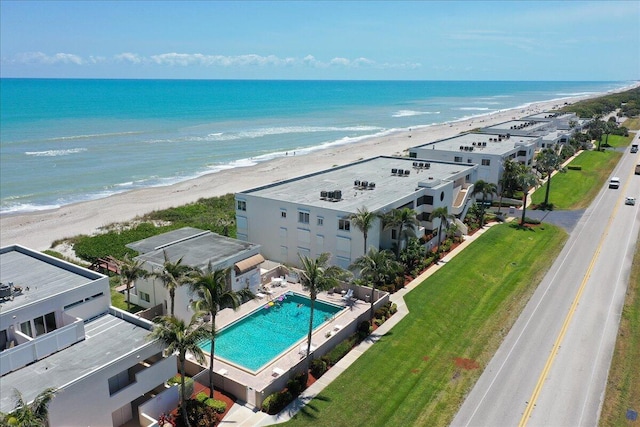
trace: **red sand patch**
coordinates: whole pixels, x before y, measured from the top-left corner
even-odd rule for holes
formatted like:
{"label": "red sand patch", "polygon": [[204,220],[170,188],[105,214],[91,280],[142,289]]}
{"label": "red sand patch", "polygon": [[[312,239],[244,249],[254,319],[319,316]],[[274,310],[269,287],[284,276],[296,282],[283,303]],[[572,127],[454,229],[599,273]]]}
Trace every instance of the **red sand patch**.
{"label": "red sand patch", "polygon": [[411,372],[415,374],[419,373],[421,371],[418,369],[412,369]]}
{"label": "red sand patch", "polygon": [[466,370],[470,370],[477,369],[480,367],[478,363],[475,360],[463,358],[456,358],[455,357],[454,362],[456,366]]}
{"label": "red sand patch", "polygon": [[431,358],[428,356],[423,356],[422,360],[425,361],[427,361]]}

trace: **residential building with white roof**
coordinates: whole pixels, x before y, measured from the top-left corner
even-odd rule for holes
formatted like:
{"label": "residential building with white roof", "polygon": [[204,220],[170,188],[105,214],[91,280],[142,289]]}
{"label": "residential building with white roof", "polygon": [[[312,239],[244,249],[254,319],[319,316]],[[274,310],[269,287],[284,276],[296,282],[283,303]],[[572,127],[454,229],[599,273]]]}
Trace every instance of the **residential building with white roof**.
{"label": "residential building with white roof", "polygon": [[510,159],[531,166],[541,136],[532,136],[514,135],[506,133],[502,134],[471,132],[409,148],[409,157],[452,162],[464,165],[478,165],[477,179],[498,185],[504,169],[504,161]]}
{"label": "residential building with white roof", "polygon": [[[230,269],[229,284],[231,290],[236,291],[247,289],[256,294],[260,285],[260,264],[265,261],[260,252],[260,245],[219,235],[210,231],[187,227],[178,229],[125,245],[141,254],[134,259],[144,262],[143,267],[151,273],[162,271],[167,256],[168,262],[175,263],[179,261],[184,265],[204,271],[210,266],[214,270]],[[164,313],[168,313],[169,293],[160,279],[151,277],[137,280],[131,292],[131,301],[142,307],[149,308],[162,304]],[[186,321],[192,317],[191,303],[194,297],[187,286],[180,286],[175,293],[175,316]]]}
{"label": "residential building with white roof", "polygon": [[[237,239],[259,243],[265,258],[289,265],[299,265],[299,254],[315,257],[325,252],[333,254],[331,263],[346,268],[365,252],[363,234],[347,218],[363,207],[374,213],[382,214],[404,207],[416,210],[423,232],[437,229],[439,220],[429,221],[429,215],[436,208],[446,206],[449,212],[462,218],[471,204],[470,193],[477,178],[478,165],[472,164],[380,156],[240,192],[236,194]],[[367,246],[386,250],[399,242],[398,229],[383,230],[380,219],[376,219],[367,239]]]}
{"label": "residential building with white roof", "polygon": [[119,426],[136,417],[137,406],[164,388],[164,382],[176,374],[177,364],[174,356],[163,358],[163,346],[158,342],[147,339],[152,327],[151,322],[110,306],[109,277],[21,246],[16,245],[0,248],[0,386],[0,411],[7,413],[14,409],[14,389],[21,393],[25,401],[29,402],[49,386],[59,390],[49,406],[49,426]]}

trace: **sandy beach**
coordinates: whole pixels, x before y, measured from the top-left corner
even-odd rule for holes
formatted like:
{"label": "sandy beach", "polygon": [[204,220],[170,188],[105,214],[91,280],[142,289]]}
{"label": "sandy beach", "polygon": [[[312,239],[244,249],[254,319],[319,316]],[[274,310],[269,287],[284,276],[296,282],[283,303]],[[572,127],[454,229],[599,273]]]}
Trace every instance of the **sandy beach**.
{"label": "sandy beach", "polygon": [[406,155],[406,150],[410,147],[452,136],[477,128],[491,125],[543,111],[559,108],[566,102],[572,103],[585,97],[564,100],[535,103],[523,109],[507,110],[458,122],[405,130],[382,137],[373,137],[360,142],[315,152],[311,154],[279,158],[250,167],[232,169],[214,173],[170,186],[149,188],[114,195],[106,198],[69,205],[53,210],[0,216],[0,246],[19,244],[38,250],[45,250],[51,247],[52,241],[82,234],[94,234],[102,227],[117,222],[125,222],[152,211],[186,204],[197,200],[241,191],[262,185],[314,172],[335,166],[347,164],[360,159],[385,155]]}

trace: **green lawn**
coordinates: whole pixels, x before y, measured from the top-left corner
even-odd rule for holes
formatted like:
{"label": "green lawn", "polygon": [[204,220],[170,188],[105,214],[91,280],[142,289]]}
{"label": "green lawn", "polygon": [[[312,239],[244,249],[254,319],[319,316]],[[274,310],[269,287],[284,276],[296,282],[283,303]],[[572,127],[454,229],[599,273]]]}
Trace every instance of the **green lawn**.
{"label": "green lawn", "polygon": [[[628,135],[630,136],[610,135],[609,134],[608,141],[609,146],[614,147],[625,147],[629,146],[634,136],[633,134]],[[602,147],[604,144],[607,139],[606,135],[602,135],[601,141]]]}
{"label": "green lawn", "polygon": [[[621,153],[609,150],[603,152],[591,151],[585,151],[572,161],[570,165],[580,165],[582,170],[569,170],[565,173],[557,173],[551,180],[549,202],[554,205],[554,209],[582,209],[587,207],[596,196],[621,157]],[[541,204],[544,200],[546,188],[546,183],[531,195],[533,205]]]}
{"label": "green lawn", "polygon": [[637,365],[640,358],[640,246],[637,246],[634,258],[620,324],[616,345],[607,383],[605,398],[599,423],[600,426],[624,426],[634,424],[626,418],[626,413],[629,408],[640,412],[640,370]]}
{"label": "green lawn", "polygon": [[[534,229],[520,229],[511,224],[501,224],[493,227],[436,273],[407,295],[407,302],[410,312],[406,317],[304,408],[289,424],[295,426],[312,424],[322,426],[409,426],[418,425],[441,426],[449,424],[467,393],[476,381],[560,250],[567,236],[563,230],[546,224]],[[468,359],[471,364],[477,362],[480,368],[468,370],[455,365],[456,358]]]}

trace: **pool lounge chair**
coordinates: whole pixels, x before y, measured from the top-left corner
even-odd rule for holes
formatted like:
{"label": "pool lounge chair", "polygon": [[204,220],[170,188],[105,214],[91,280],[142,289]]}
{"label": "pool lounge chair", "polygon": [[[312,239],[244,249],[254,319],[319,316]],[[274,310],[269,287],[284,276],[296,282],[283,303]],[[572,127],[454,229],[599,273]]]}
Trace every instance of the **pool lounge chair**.
{"label": "pool lounge chair", "polygon": [[353,297],[354,291],[353,293],[353,289],[349,289],[343,297],[342,295],[342,300],[346,302],[350,302]]}

